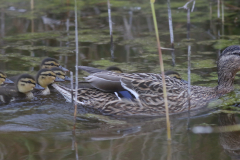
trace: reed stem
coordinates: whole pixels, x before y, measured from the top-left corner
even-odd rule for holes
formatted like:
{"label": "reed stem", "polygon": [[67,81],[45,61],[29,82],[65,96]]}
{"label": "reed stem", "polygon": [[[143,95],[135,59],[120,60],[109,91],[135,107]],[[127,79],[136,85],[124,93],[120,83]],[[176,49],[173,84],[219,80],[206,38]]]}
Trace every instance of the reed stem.
{"label": "reed stem", "polygon": [[169,26],[170,38],[171,42],[171,46],[173,50],[171,51],[172,57],[172,65],[175,66],[175,60],[174,45],[174,37],[173,30],[172,19],[171,8],[170,4],[170,0],[168,0],[167,3],[168,8],[168,12]]}
{"label": "reed stem", "polygon": [[71,103],[73,103],[73,72],[70,71],[71,83]]}
{"label": "reed stem", "polygon": [[112,26],[111,11],[110,0],[108,0],[108,10],[109,24],[110,35],[111,39],[110,37],[111,43],[110,41],[111,45],[110,51],[111,53],[111,59],[114,60],[114,50],[113,39],[112,30]]}
{"label": "reed stem", "polygon": [[151,7],[153,18],[154,23],[155,31],[157,42],[158,49],[159,55],[160,66],[162,75],[162,80],[163,90],[164,98],[165,108],[166,116],[167,132],[167,139],[170,140],[171,140],[171,136],[170,123],[168,107],[167,95],[166,86],[164,71],[164,68],[162,56],[161,48],[159,36],[157,23],[156,16],[155,12],[154,5],[155,0],[150,0]]}
{"label": "reed stem", "polygon": [[75,73],[75,104],[74,117],[74,121],[76,122],[77,106],[77,98],[78,82],[78,57],[79,53],[78,42],[78,29],[77,14],[77,4],[76,0],[75,1],[75,34],[76,50],[76,58]]}

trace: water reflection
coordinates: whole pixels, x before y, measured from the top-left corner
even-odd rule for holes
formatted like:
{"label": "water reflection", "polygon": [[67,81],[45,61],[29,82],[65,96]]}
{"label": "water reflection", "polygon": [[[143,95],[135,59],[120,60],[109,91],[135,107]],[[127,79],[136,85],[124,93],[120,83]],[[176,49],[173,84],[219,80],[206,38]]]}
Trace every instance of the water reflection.
{"label": "water reflection", "polygon": [[[220,143],[226,153],[233,159],[240,159],[240,131],[226,131],[228,132],[224,132],[220,133],[219,140],[220,138]],[[234,125],[238,124],[237,122],[239,121],[238,116],[239,115],[231,114],[230,114],[223,113],[219,114],[219,125],[223,127],[226,126]]]}

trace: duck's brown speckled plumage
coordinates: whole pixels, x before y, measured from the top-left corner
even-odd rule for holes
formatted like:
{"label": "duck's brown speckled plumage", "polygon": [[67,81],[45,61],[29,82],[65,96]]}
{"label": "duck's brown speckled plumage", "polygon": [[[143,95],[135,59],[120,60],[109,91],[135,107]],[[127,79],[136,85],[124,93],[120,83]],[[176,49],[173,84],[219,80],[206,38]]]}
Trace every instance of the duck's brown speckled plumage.
{"label": "duck's brown speckled plumage", "polygon": [[[161,75],[152,73],[134,73],[130,74],[124,73],[120,74],[108,71],[104,71],[92,74],[85,78],[86,81],[90,83],[93,87],[89,89],[78,89],[78,100],[82,102],[81,104],[93,107],[101,111],[103,114],[110,115],[124,116],[139,115],[155,116],[164,114],[165,112],[162,89],[162,79]],[[233,82],[235,75],[240,69],[240,46],[231,46],[224,50],[218,62],[218,73],[219,77],[218,86],[214,88],[198,86],[191,86],[190,105],[190,109],[198,109],[204,107],[212,99],[220,97],[220,96],[233,90]],[[178,79],[166,76],[167,93],[169,108],[169,113],[172,114],[187,111],[189,106],[188,101],[188,88],[187,84]],[[122,99],[118,99],[113,92],[122,90],[129,90],[137,99],[133,101]],[[107,92],[111,92],[113,93],[105,93]]]}

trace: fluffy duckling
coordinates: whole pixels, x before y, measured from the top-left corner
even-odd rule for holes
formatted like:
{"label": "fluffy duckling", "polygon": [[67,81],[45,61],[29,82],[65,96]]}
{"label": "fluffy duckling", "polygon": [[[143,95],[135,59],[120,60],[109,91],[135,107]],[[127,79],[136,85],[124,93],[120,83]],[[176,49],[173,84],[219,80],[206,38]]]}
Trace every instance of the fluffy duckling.
{"label": "fluffy duckling", "polygon": [[36,93],[39,95],[48,95],[50,94],[50,90],[48,86],[53,83],[56,82],[63,82],[64,80],[58,77],[57,76],[52,70],[45,68],[46,69],[42,69],[38,71],[36,78],[37,84],[41,85],[41,86],[45,89],[39,92]]}
{"label": "fluffy duckling", "polygon": [[48,69],[52,69],[50,68],[56,67],[60,68],[65,72],[69,71],[69,70],[61,66],[57,60],[53,58],[47,57],[49,58],[45,58],[41,63],[41,69],[47,68]]}
{"label": "fluffy duckling", "polygon": [[169,70],[169,71],[164,72],[165,75],[173,78],[178,79],[183,82],[187,84],[187,80],[186,82],[185,80],[181,78],[180,74],[177,72]]}
{"label": "fluffy duckling", "polygon": [[35,80],[31,75],[27,74],[23,74],[19,76],[17,76],[15,81],[14,86],[5,86],[0,88],[0,101],[4,103],[8,103],[17,99],[33,99],[34,97],[33,93],[32,92],[33,89],[37,89],[39,90],[44,89],[44,88],[38,85]]}
{"label": "fluffy duckling", "polygon": [[64,71],[60,68],[56,67],[55,67],[51,69],[56,75],[58,77],[66,81],[71,81],[71,79],[67,76],[66,75]]}
{"label": "fluffy duckling", "polygon": [[111,66],[109,67],[105,70],[114,72],[119,73],[123,73],[123,72],[119,67],[113,66]]}
{"label": "fluffy duckling", "polygon": [[7,76],[4,72],[0,71],[0,85],[4,84],[13,83],[14,83],[14,82],[7,78]]}

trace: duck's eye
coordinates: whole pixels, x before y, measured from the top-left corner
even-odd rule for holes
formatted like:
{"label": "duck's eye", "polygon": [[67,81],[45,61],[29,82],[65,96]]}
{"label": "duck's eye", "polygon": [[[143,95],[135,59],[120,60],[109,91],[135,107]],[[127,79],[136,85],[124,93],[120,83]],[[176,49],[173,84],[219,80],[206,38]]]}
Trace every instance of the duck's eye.
{"label": "duck's eye", "polygon": [[27,83],[31,83],[30,79]]}
{"label": "duck's eye", "polygon": [[52,63],[49,65],[54,66],[54,64]]}
{"label": "duck's eye", "polygon": [[50,74],[49,72],[48,76],[52,76],[51,72]]}
{"label": "duck's eye", "polygon": [[56,73],[57,75],[61,75],[61,73]]}

